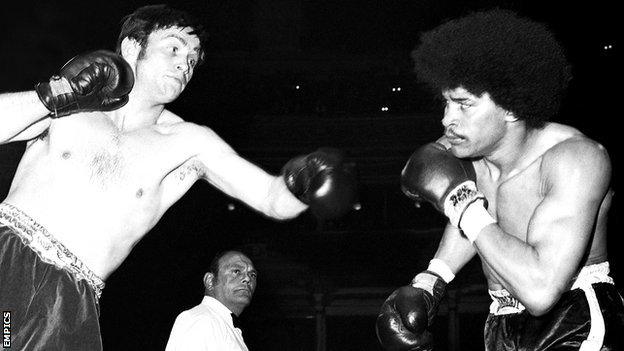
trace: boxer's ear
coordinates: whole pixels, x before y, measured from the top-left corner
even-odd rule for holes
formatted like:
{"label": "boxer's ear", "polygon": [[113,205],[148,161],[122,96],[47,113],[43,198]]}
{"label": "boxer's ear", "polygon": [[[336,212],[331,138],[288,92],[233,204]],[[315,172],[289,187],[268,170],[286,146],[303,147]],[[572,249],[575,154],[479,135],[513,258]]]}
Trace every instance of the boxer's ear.
{"label": "boxer's ear", "polygon": [[508,122],[516,122],[518,119],[513,112],[506,110],[505,113],[505,120]]}
{"label": "boxer's ear", "polygon": [[139,54],[141,49],[141,46],[139,42],[133,39],[127,37],[122,40],[120,48],[121,50],[121,54],[130,64],[130,65],[134,67],[134,65],[138,59]]}

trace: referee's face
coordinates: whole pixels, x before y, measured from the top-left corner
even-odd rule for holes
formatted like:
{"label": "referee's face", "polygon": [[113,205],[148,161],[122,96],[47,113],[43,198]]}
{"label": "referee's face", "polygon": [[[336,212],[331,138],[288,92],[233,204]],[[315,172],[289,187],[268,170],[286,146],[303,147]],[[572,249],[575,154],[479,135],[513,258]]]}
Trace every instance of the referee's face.
{"label": "referee's face", "polygon": [[237,252],[231,252],[222,257],[220,261],[219,270],[214,286],[214,297],[222,303],[232,311],[238,310],[245,307],[250,303],[257,284],[257,273],[250,259],[241,253]]}

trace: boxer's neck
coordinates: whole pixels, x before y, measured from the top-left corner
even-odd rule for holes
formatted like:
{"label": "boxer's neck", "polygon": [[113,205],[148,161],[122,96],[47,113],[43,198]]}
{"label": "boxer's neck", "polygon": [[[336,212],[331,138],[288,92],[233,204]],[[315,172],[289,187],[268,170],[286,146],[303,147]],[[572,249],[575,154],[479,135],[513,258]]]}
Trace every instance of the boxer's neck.
{"label": "boxer's neck", "polygon": [[150,105],[145,103],[141,104],[136,100],[131,100],[126,105],[119,109],[107,113],[107,114],[120,131],[129,131],[156,124],[164,109],[164,105],[160,104],[156,105]]}

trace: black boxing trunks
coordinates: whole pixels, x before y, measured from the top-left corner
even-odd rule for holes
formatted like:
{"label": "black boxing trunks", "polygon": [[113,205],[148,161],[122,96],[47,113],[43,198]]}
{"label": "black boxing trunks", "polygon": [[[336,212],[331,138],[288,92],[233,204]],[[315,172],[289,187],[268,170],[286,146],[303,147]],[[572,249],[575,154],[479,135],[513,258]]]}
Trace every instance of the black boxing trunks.
{"label": "black boxing trunks", "polygon": [[548,313],[538,317],[530,315],[521,303],[505,290],[489,291],[493,301],[486,321],[484,338],[487,351],[515,350],[531,351],[548,350],[567,350],[596,351],[624,350],[624,302],[609,276],[609,266],[607,261],[599,264],[584,267],[577,277],[571,289],[563,294],[560,299]]}
{"label": "black boxing trunks", "polygon": [[98,299],[104,286],[103,281],[94,274],[77,258],[40,225],[23,212],[11,205],[2,202],[0,206],[0,310],[4,323],[2,343],[0,349],[25,350],[102,350],[102,345],[99,322],[99,310]]}

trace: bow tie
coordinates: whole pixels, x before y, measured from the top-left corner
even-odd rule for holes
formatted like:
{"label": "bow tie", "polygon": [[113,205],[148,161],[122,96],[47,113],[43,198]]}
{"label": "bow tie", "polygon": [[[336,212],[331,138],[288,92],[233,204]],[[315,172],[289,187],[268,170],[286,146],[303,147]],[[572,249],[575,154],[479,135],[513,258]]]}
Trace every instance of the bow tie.
{"label": "bow tie", "polygon": [[240,319],[239,318],[236,314],[232,313],[231,312],[231,317],[233,322],[233,326],[242,330],[241,327]]}

